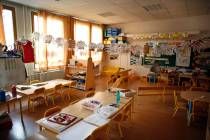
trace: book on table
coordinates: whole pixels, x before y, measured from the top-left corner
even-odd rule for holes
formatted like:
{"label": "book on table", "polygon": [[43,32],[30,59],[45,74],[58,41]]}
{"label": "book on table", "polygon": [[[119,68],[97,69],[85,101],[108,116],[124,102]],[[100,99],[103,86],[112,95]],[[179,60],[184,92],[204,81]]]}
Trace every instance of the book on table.
{"label": "book on table", "polygon": [[86,100],[82,102],[82,104],[83,108],[87,108],[86,109],[94,111],[96,109],[102,106],[102,103],[101,102],[97,100],[91,100],[93,99],[89,100]]}
{"label": "book on table", "polygon": [[70,127],[75,124],[81,120],[81,118],[68,114],[62,113],[58,113],[54,115],[47,118],[44,118],[36,122],[38,123],[38,124],[47,129],[55,133],[59,133]]}

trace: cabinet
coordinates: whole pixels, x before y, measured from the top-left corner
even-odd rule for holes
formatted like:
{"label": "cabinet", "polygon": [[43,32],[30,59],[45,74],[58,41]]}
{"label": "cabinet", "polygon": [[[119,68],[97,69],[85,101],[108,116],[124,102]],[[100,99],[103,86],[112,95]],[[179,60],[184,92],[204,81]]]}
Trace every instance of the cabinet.
{"label": "cabinet", "polygon": [[81,90],[86,90],[84,91],[90,90],[95,88],[95,80],[94,63],[93,64],[92,60],[91,56],[90,56],[87,61],[87,67],[70,66],[67,65],[66,68],[66,78],[70,79],[76,82],[74,89],[75,88]]}

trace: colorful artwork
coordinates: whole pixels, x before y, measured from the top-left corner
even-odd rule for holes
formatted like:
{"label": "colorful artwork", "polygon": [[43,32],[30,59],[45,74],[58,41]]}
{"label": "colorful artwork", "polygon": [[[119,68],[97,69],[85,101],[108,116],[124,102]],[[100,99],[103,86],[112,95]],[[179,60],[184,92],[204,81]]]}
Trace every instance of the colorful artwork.
{"label": "colorful artwork", "polygon": [[191,53],[191,49],[192,48],[188,47],[182,46],[184,47],[180,47],[176,49],[176,66],[178,66],[189,67],[190,65],[190,59]]}
{"label": "colorful artwork", "polygon": [[140,54],[140,50],[136,48],[132,48],[134,49],[131,49],[130,54],[130,65],[136,65],[141,64]]}

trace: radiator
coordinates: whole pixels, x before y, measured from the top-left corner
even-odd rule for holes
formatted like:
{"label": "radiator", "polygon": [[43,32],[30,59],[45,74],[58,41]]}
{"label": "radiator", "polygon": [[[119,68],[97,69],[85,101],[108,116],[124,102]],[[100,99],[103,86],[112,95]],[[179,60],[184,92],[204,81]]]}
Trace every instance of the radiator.
{"label": "radiator", "polygon": [[21,58],[0,58],[0,88],[4,88],[11,84],[17,84],[24,83],[25,81],[26,75],[25,70],[24,63],[23,63]]}

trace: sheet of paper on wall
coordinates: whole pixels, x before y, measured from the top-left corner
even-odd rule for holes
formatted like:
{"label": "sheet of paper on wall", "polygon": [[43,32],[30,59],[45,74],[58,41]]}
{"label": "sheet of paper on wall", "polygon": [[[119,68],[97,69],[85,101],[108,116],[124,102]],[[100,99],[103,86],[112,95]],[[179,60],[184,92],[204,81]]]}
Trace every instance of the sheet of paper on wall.
{"label": "sheet of paper on wall", "polygon": [[190,47],[186,47],[185,46],[177,48],[176,53],[176,66],[178,66],[189,67],[190,63],[191,49]]}

